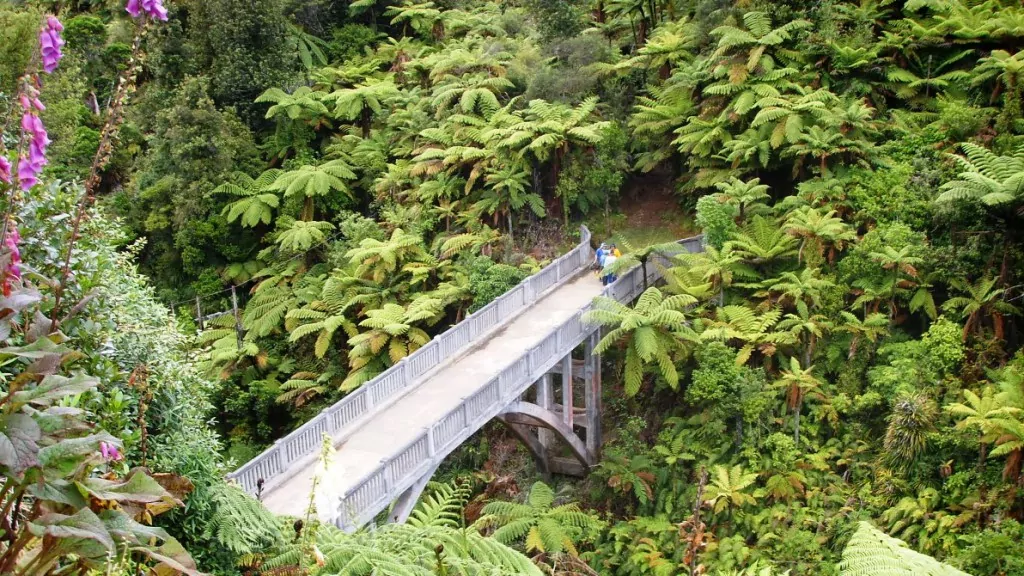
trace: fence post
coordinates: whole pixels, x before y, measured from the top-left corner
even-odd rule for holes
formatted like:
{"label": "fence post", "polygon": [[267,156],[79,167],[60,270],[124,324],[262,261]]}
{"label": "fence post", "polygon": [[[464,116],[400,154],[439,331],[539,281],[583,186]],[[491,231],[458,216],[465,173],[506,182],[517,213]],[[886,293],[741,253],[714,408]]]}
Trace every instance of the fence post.
{"label": "fence post", "polygon": [[198,325],[200,330],[205,330],[204,320],[201,305],[201,297],[197,295],[196,298],[196,308]]}
{"label": "fence post", "polygon": [[432,458],[436,455],[436,449],[434,435],[436,424],[425,428],[427,433],[427,444],[428,456]]}
{"label": "fence post", "polygon": [[237,345],[238,350],[242,349],[243,334],[239,311],[235,285],[231,285],[231,293],[233,313],[235,322],[235,326]]}

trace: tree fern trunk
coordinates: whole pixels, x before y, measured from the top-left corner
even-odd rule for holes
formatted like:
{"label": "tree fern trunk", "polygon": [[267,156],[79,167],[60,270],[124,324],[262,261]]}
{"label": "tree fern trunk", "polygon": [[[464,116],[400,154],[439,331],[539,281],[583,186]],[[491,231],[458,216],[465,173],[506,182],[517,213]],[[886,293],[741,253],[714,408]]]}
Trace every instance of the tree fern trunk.
{"label": "tree fern trunk", "polygon": [[800,406],[794,407],[794,440],[797,445],[799,445],[800,418]]}

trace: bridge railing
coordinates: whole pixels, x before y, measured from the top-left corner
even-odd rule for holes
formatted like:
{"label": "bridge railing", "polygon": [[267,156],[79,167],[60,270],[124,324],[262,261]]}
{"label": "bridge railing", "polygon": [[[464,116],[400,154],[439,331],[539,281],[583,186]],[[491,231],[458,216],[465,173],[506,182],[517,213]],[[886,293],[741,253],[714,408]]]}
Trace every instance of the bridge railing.
{"label": "bridge railing", "polygon": [[[319,452],[324,434],[336,435],[347,426],[371,413],[376,405],[389,400],[410,387],[413,383],[483,335],[512,318],[515,314],[529,307],[536,299],[590,265],[593,253],[590,245],[591,233],[585,226],[581,226],[580,242],[577,246],[490,303],[434,338],[430,342],[346,396],[283,438],[259,455],[228,475],[239,483],[247,492],[255,494],[262,479],[264,492],[290,477],[289,472],[299,468],[292,466],[296,461],[311,457]],[[406,467],[389,464],[390,474],[404,473]]]}
{"label": "bridge railing", "polygon": [[[467,438],[519,396],[559,360],[567,355],[598,328],[583,322],[582,317],[591,308],[589,303],[560,326],[551,330],[543,340],[506,367],[473,395],[462,398],[460,404],[431,426],[426,428],[392,458],[381,462],[382,466],[359,480],[341,499],[337,517],[342,527],[355,528],[369,522],[399,494],[434,467]],[[643,269],[638,266],[622,274],[618,280],[604,289],[602,295],[623,302],[631,302],[644,290]],[[679,241],[691,253],[703,251],[703,235]],[[660,279],[660,268],[655,265],[648,265],[648,285]],[[668,265],[667,260],[658,264]]]}

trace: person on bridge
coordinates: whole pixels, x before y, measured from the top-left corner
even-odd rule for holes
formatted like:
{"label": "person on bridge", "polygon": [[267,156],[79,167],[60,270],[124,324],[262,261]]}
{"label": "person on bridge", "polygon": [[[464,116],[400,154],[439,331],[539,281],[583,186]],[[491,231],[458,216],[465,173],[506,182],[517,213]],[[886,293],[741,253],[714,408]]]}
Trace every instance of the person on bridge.
{"label": "person on bridge", "polygon": [[617,259],[614,249],[614,245],[613,244],[609,252],[604,258],[602,281],[602,285],[608,285],[613,283],[617,278],[612,271],[613,266]]}
{"label": "person on bridge", "polygon": [[605,243],[601,243],[595,253],[595,259],[593,267],[596,270],[600,273],[604,266],[604,260],[608,253],[609,253],[607,245]]}

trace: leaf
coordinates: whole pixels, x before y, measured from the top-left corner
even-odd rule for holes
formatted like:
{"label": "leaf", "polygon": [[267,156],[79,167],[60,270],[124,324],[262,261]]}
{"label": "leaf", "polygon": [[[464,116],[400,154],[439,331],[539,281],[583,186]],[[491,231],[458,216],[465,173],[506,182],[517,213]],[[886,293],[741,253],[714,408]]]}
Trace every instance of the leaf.
{"label": "leaf", "polygon": [[38,425],[30,415],[17,413],[7,416],[3,421],[3,429],[0,433],[0,465],[20,476],[24,471],[39,464],[39,449],[38,442],[41,438],[41,431]]}
{"label": "leaf", "polygon": [[76,484],[84,494],[88,494],[100,500],[116,501],[122,503],[151,503],[172,497],[160,484],[141,469],[136,468],[130,472],[128,478],[122,481],[113,481],[100,478],[88,478]]}
{"label": "leaf", "polygon": [[0,358],[18,357],[37,360],[45,358],[49,356],[62,354],[68,351],[65,347],[59,345],[50,338],[40,338],[34,342],[25,346],[17,347],[5,347],[0,354]]}
{"label": "leaf", "polygon": [[104,441],[119,447],[121,441],[105,432],[89,436],[62,440],[56,444],[45,447],[39,451],[39,462],[43,468],[47,478],[60,478],[67,477],[85,463],[87,459],[99,460],[99,443]]}
{"label": "leaf", "polygon": [[121,510],[112,509],[102,511],[99,516],[111,535],[125,542],[147,545],[154,539],[159,542],[173,539],[161,528],[143,525],[133,520]]}
{"label": "leaf", "polygon": [[[30,532],[38,537],[47,536],[59,539],[84,540],[97,543],[106,551],[111,552],[115,550],[115,543],[100,518],[87,507],[70,516],[55,513],[45,514],[28,524]],[[83,549],[86,556],[95,558],[96,556]]]}
{"label": "leaf", "polygon": [[62,480],[56,480],[42,483],[34,483],[27,488],[27,493],[39,500],[54,502],[69,506],[76,508],[83,508],[88,506],[88,502],[72,483]]}
{"label": "leaf", "polygon": [[44,406],[68,396],[72,396],[96,388],[99,380],[84,374],[80,373],[70,378],[57,375],[49,375],[44,378],[41,383],[33,388],[15,393],[12,399],[17,403],[30,403]]}

